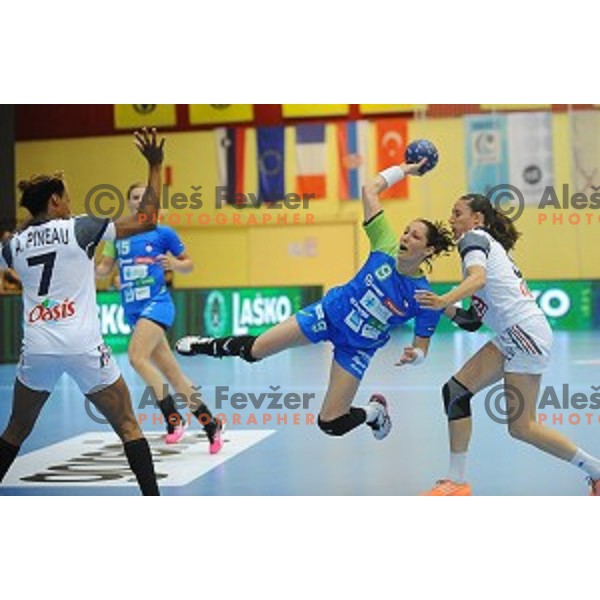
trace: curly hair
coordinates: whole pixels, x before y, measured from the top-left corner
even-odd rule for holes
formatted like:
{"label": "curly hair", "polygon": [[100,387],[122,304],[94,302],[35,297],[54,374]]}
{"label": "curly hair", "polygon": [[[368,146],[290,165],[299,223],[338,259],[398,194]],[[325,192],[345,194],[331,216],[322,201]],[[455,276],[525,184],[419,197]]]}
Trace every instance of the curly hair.
{"label": "curly hair", "polygon": [[18,188],[21,193],[20,205],[27,209],[31,214],[34,217],[47,210],[48,203],[52,195],[57,194],[62,196],[65,190],[64,176],[62,172],[56,172],[51,175],[34,175],[27,180],[21,180],[18,184]]}
{"label": "curly hair", "polygon": [[434,247],[434,252],[432,256],[425,261],[431,272],[432,266],[432,261],[436,258],[443,255],[447,255],[451,252],[455,245],[452,233],[448,226],[444,222],[440,221],[432,222],[425,219],[419,219],[419,221],[426,226],[427,232],[427,246]]}

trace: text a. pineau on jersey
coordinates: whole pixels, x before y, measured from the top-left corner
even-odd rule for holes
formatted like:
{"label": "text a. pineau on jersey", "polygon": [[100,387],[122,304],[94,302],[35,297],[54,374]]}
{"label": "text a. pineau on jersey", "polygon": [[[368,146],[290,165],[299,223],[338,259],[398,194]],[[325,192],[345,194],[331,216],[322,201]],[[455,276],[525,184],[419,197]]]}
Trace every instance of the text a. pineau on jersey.
{"label": "text a. pineau on jersey", "polygon": [[69,232],[67,229],[51,227],[43,228],[31,228],[25,231],[20,235],[16,237],[16,252],[18,253],[27,249],[58,244],[68,245],[69,241]]}

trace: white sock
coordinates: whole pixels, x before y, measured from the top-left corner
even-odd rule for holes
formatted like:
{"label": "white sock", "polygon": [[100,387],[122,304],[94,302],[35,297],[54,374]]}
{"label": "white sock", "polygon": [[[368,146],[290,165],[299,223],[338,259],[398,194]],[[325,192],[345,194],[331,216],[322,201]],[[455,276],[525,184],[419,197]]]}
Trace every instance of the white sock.
{"label": "white sock", "polygon": [[454,482],[459,483],[466,483],[466,473],[467,453],[457,453],[451,452],[450,457],[450,462],[449,479]]}
{"label": "white sock", "polygon": [[590,455],[578,448],[574,457],[571,461],[571,463],[581,469],[590,476],[593,480],[600,480],[600,460]]}
{"label": "white sock", "polygon": [[366,421],[368,423],[374,423],[377,419],[379,415],[379,410],[378,406],[374,403],[370,403],[362,408],[366,411],[367,418]]}

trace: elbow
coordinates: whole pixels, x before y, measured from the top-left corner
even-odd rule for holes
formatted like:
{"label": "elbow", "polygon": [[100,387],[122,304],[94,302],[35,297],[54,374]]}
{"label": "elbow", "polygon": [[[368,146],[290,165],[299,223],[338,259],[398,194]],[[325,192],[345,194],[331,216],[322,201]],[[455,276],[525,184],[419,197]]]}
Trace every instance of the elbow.
{"label": "elbow", "polygon": [[487,281],[487,276],[485,272],[484,272],[479,275],[478,280],[478,288],[476,289],[480,290],[486,285]]}
{"label": "elbow", "polygon": [[362,190],[363,198],[367,200],[372,200],[378,197],[379,190],[377,185],[373,181],[363,186]]}

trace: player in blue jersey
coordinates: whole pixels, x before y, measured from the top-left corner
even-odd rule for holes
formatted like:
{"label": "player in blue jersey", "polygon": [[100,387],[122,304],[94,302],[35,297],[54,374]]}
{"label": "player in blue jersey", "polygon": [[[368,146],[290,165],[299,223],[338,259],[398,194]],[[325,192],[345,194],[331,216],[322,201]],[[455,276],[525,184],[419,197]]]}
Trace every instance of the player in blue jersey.
{"label": "player in blue jersey", "polygon": [[177,341],[176,349],[181,355],[238,356],[249,362],[255,362],[292,347],[327,341],[333,344],[333,360],[329,385],[320,413],[318,423],[321,430],[330,436],[341,436],[366,423],[371,427],[376,439],[383,439],[390,433],[391,423],[386,400],[382,395],[374,395],[364,409],[351,406],[365,373],[374,354],[389,341],[392,328],[415,319],[415,334],[413,345],[405,349],[397,365],[420,364],[427,355],[431,338],[441,317],[441,311],[430,312],[419,307],[414,297],[416,292],[431,289],[421,268],[437,256],[450,250],[453,245],[450,231],[442,225],[419,219],[410,223],[399,240],[388,222],[379,199],[379,194],[408,175],[417,175],[425,160],[418,164],[396,166],[381,173],[363,190],[364,228],[371,242],[371,252],[366,263],[351,281],[328,292],[322,300],[302,310],[294,316],[258,337],[243,336],[214,339],[190,336]]}
{"label": "player in blue jersey", "polygon": [[[131,364],[152,391],[167,424],[166,444],[177,444],[183,437],[186,423],[176,406],[165,378],[176,392],[188,400],[188,406],[200,422],[208,436],[211,454],[216,454],[223,445],[221,426],[214,418],[189,379],[184,374],[171,351],[165,332],[174,324],[175,308],[165,281],[165,269],[187,274],[193,270],[193,264],[176,232],[168,227],[159,225],[152,231],[105,245],[102,260],[96,268],[97,277],[109,275],[117,258],[120,275],[122,302],[127,322],[133,329],[128,351]],[[142,184],[136,183],[128,188],[128,208],[135,213],[144,192]]]}

